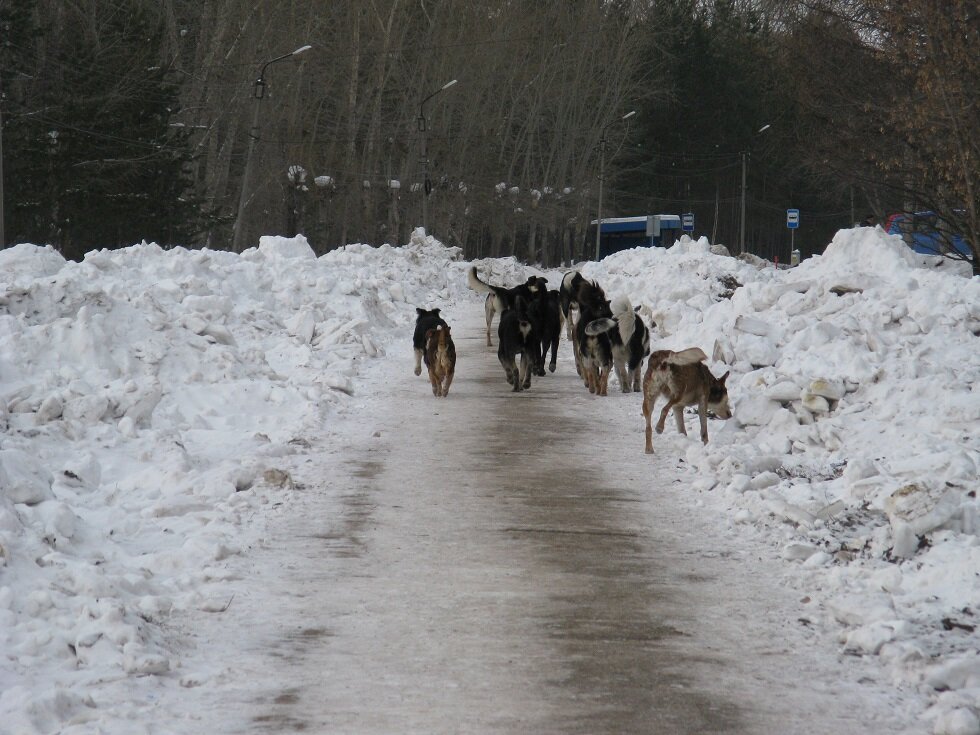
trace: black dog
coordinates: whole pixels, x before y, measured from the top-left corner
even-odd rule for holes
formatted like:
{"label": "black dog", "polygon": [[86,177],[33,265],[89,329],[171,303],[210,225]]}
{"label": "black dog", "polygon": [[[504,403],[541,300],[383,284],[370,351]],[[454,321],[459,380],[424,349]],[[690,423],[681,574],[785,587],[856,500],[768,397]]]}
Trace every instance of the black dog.
{"label": "black dog", "polygon": [[593,334],[587,328],[594,320],[612,318],[612,311],[603,291],[597,284],[585,281],[577,296],[579,318],[573,333],[573,347],[575,354],[577,370],[591,393],[603,396],[607,395],[608,378],[613,364],[612,346],[609,335],[603,330]]}
{"label": "black dog", "polygon": [[545,376],[545,359],[550,348],[551,352],[550,363],[548,369],[553,373],[556,369],[557,354],[563,321],[559,291],[542,289],[536,293],[527,310],[528,316],[540,341],[540,359],[535,368],[535,373],[540,376]]}
{"label": "black dog", "polygon": [[[530,387],[532,370],[541,361],[540,348],[540,340],[534,330],[534,326],[527,316],[527,306],[524,300],[518,296],[512,308],[505,309],[501,315],[498,327],[498,358],[505,371],[508,383],[512,385],[514,393]],[[519,371],[516,358],[517,354],[521,355]]]}
{"label": "black dog", "polygon": [[595,282],[586,280],[579,271],[570,271],[564,275],[559,290],[559,297],[561,312],[568,327],[568,339],[574,340],[574,320],[570,312],[573,308],[577,310],[579,301],[583,294],[587,294],[591,288],[599,288]]}
{"label": "black dog", "polygon": [[422,362],[424,356],[426,345],[426,333],[431,329],[441,326],[448,329],[447,323],[439,316],[440,309],[425,310],[420,308],[416,308],[417,313],[417,317],[413,339],[415,362],[414,371],[415,375],[420,375]]}
{"label": "black dog", "polygon": [[530,276],[524,284],[510,288],[499,286],[494,286],[481,280],[478,275],[476,267],[474,265],[468,272],[468,285],[471,290],[488,293],[485,304],[487,346],[492,346],[491,335],[491,325],[494,314],[514,307],[516,298],[521,296],[528,304],[537,292],[547,288],[547,280],[539,276]]}

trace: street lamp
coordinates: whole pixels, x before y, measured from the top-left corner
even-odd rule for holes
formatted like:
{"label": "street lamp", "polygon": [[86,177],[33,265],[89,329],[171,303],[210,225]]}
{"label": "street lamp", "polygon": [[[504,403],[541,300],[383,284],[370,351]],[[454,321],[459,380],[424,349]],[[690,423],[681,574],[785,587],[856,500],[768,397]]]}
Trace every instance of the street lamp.
{"label": "street lamp", "polygon": [[420,161],[423,171],[422,206],[423,223],[423,228],[428,234],[427,219],[427,198],[431,190],[431,185],[429,181],[428,174],[427,142],[426,131],[426,119],[424,113],[424,104],[441,92],[448,89],[457,83],[457,79],[453,79],[431,94],[424,98],[420,104],[418,123],[418,130],[421,134],[421,156]]}
{"label": "street lamp", "polygon": [[[741,153],[741,175],[741,205],[740,228],[740,254],[745,254],[745,234],[746,212],[746,200],[747,158],[747,152],[743,150]],[[756,131],[756,135],[760,134],[770,128],[771,124],[766,124]]]}
{"label": "street lamp", "polygon": [[626,120],[636,114],[635,110],[629,112],[620,118],[615,119],[609,122],[601,129],[599,146],[600,150],[599,185],[596,227],[595,250],[595,260],[598,262],[600,258],[600,240],[603,187],[604,177],[604,166],[606,139],[605,135],[607,130],[612,124]]}
{"label": "street lamp", "polygon": [[4,213],[3,162],[2,134],[3,124],[2,115],[3,97],[2,84],[0,84],[0,249],[5,248]]}
{"label": "street lamp", "polygon": [[242,252],[243,222],[245,209],[251,197],[249,193],[252,175],[255,142],[259,136],[259,124],[260,102],[264,98],[266,85],[265,74],[268,67],[277,62],[300,55],[311,49],[311,45],[305,45],[291,52],[272,59],[264,63],[254,84],[253,97],[255,99],[252,125],[249,132],[249,144],[236,218],[233,228],[233,252]]}

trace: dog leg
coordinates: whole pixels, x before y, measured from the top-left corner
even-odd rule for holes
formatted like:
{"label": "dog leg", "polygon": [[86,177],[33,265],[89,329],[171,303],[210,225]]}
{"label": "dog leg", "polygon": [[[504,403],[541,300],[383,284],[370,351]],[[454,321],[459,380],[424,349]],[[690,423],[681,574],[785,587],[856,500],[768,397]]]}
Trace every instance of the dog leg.
{"label": "dog leg", "polygon": [[610,365],[605,365],[601,370],[599,379],[600,385],[600,389],[599,396],[608,396],[608,385],[609,379],[612,369]]}
{"label": "dog leg", "polygon": [[552,342],[551,349],[551,357],[549,365],[549,370],[552,374],[556,371],[556,367],[557,353],[559,341],[557,335]]}
{"label": "dog leg", "polygon": [[708,443],[707,420],[707,396],[706,394],[701,397],[698,410],[699,416],[702,442],[706,445]]}
{"label": "dog leg", "polygon": [[683,407],[679,405],[675,405],[673,410],[676,424],[680,434],[687,435],[683,413]]}
{"label": "dog leg", "polygon": [[486,330],[487,346],[492,346],[491,333],[491,327],[492,321],[495,311],[495,294],[489,293],[486,299],[485,304]]}
{"label": "dog leg", "polygon": [[653,412],[654,401],[648,398],[644,395],[642,410],[645,421],[645,454],[653,454],[651,417]]}
{"label": "dog leg", "polygon": [[442,390],[442,396],[445,397],[448,395],[449,389],[454,377],[454,371],[450,371],[445,374]]}
{"label": "dog leg", "polygon": [[656,430],[657,434],[662,434],[664,429],[666,418],[668,414],[675,405],[676,402],[671,399],[669,399],[667,404],[662,411],[656,426]]}
{"label": "dog leg", "polygon": [[641,389],[641,366],[637,366],[633,371],[632,376],[632,383],[633,391],[638,393]]}
{"label": "dog leg", "polygon": [[535,361],[529,356],[527,352],[522,352],[521,359],[521,365],[520,369],[521,373],[521,384],[523,389],[526,390],[530,388],[531,382],[531,378],[535,365]]}
{"label": "dog leg", "polygon": [[429,367],[428,374],[432,390],[434,396],[438,397],[441,391],[440,378],[437,371],[434,367]]}
{"label": "dog leg", "polygon": [[420,349],[414,349],[415,362],[414,373],[417,376],[421,375],[421,367],[423,356],[423,351]]}
{"label": "dog leg", "polygon": [[626,363],[622,361],[616,361],[616,370],[618,379],[623,393],[627,393],[631,392],[632,386]]}
{"label": "dog leg", "polygon": [[501,355],[497,355],[501,365],[505,372],[506,379],[509,384],[513,385],[513,374],[512,361]]}
{"label": "dog leg", "polygon": [[595,394],[598,389],[598,380],[597,371],[591,364],[587,364],[584,366],[586,386],[591,394]]}

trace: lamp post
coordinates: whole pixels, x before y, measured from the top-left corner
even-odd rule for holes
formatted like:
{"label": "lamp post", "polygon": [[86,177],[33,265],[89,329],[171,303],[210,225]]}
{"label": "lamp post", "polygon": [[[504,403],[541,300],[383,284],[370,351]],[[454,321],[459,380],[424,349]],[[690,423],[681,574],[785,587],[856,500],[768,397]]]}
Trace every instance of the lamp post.
{"label": "lamp post", "polygon": [[448,89],[457,83],[457,79],[453,79],[431,94],[424,98],[420,104],[418,122],[418,130],[421,135],[421,156],[420,161],[423,171],[422,204],[422,210],[423,228],[428,235],[427,216],[427,200],[431,187],[428,176],[428,163],[427,152],[426,119],[424,113],[424,106],[428,101],[441,92]]}
{"label": "lamp post", "polygon": [[604,168],[606,137],[605,138],[606,131],[612,124],[626,120],[636,114],[635,109],[622,116],[607,123],[601,130],[599,146],[600,152],[599,183],[596,226],[595,251],[595,259],[597,262],[600,258],[600,238],[604,174]]}
{"label": "lamp post", "polygon": [[264,97],[266,84],[265,75],[267,68],[271,65],[280,61],[297,56],[309,50],[311,46],[305,45],[289,53],[272,59],[264,63],[254,84],[253,93],[254,102],[253,119],[249,134],[249,144],[243,176],[236,218],[233,228],[233,252],[242,252],[243,225],[244,213],[247,205],[251,198],[250,187],[252,176],[254,147],[259,134],[259,126],[260,102]]}
{"label": "lamp post", "polygon": [[5,248],[4,213],[3,163],[2,133],[3,127],[2,112],[3,98],[2,83],[0,83],[0,249]]}
{"label": "lamp post", "polygon": [[[745,254],[745,226],[746,222],[747,160],[748,153],[744,149],[741,153],[741,203],[740,207],[741,211],[740,218],[740,254]],[[771,127],[770,123],[759,128],[756,133],[757,135],[765,131]]]}

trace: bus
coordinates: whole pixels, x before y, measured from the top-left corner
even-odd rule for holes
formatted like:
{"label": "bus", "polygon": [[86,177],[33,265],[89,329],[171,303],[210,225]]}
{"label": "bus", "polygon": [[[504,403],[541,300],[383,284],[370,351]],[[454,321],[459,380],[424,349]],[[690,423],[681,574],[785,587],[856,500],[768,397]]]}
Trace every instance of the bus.
{"label": "bus", "polygon": [[887,233],[900,235],[905,243],[914,251],[921,254],[936,255],[956,254],[967,259],[972,259],[971,249],[963,237],[956,233],[952,232],[948,224],[933,211],[921,211],[912,213],[895,213],[888,216],[884,229]]}
{"label": "bus", "polygon": [[610,254],[637,247],[647,247],[672,245],[674,240],[682,234],[682,224],[680,215],[660,214],[613,218],[603,218],[601,222],[598,254],[596,254],[596,220],[591,221],[586,234],[585,252],[600,260]]}

